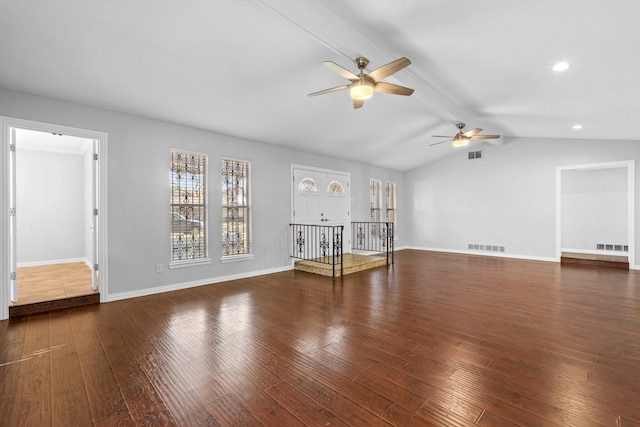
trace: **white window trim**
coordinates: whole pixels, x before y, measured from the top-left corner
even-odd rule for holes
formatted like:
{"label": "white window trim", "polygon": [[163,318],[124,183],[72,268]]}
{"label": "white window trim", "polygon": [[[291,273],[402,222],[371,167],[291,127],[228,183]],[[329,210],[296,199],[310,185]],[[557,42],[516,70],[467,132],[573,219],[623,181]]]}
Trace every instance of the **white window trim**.
{"label": "white window trim", "polygon": [[251,260],[255,258],[255,255],[252,253],[248,254],[232,255],[223,255],[221,258],[220,262],[223,263],[228,263],[244,261]]}
{"label": "white window trim", "polygon": [[171,269],[178,269],[203,265],[211,264],[212,260],[209,258],[205,259],[191,260],[176,261],[169,263],[168,268]]}

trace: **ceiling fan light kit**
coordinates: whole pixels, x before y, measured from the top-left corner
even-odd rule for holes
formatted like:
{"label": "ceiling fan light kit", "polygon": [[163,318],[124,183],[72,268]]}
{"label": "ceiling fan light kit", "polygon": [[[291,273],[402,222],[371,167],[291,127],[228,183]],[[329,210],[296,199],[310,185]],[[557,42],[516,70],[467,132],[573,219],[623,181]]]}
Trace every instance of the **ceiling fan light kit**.
{"label": "ceiling fan light kit", "polygon": [[456,135],[456,136],[453,140],[453,146],[456,147],[462,147],[467,146],[469,142],[468,143],[469,140],[459,136],[460,135]]}
{"label": "ceiling fan light kit", "polygon": [[383,79],[399,71],[409,65],[411,61],[404,57],[391,62],[382,66],[367,74],[363,71],[369,62],[367,58],[359,57],[354,61],[359,70],[359,74],[357,75],[337,64],[331,61],[324,61],[323,64],[328,68],[352,83],[308,94],[308,96],[315,96],[348,89],[353,102],[354,109],[360,108],[364,105],[364,101],[371,98],[374,92],[407,96],[410,96],[415,90],[390,83],[382,82]]}
{"label": "ceiling fan light kit", "polygon": [[362,76],[359,81],[351,84],[349,90],[351,98],[355,100],[365,100],[369,99],[373,96],[374,90],[374,83],[368,79],[366,77]]}

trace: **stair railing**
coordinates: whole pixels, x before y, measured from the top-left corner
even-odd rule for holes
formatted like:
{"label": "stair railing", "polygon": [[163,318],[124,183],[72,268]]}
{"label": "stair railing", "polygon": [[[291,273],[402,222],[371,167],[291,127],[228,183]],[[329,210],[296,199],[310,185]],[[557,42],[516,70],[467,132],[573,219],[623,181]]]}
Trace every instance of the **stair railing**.
{"label": "stair railing", "polygon": [[392,264],[394,261],[394,230],[392,222],[351,222],[352,232],[352,249],[356,250],[382,253],[386,253],[387,264]]}
{"label": "stair railing", "polygon": [[341,277],[343,274],[343,234],[344,226],[340,225],[336,226],[324,225],[298,224],[290,224],[292,235],[292,250],[291,257],[330,265],[332,266],[332,278],[336,277],[336,269],[339,265],[339,272]]}

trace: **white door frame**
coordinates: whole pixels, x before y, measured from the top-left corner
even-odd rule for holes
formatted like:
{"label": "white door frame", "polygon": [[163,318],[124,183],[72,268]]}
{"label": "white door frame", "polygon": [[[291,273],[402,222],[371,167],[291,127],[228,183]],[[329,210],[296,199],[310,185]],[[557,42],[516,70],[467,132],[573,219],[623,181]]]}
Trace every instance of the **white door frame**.
{"label": "white door frame", "polygon": [[95,140],[98,146],[97,150],[98,158],[96,163],[97,171],[97,181],[96,186],[98,209],[97,227],[98,253],[97,259],[100,290],[100,302],[106,302],[108,293],[107,238],[107,133],[88,130],[53,124],[0,116],[0,170],[4,171],[0,175],[0,206],[2,210],[0,229],[0,320],[7,319],[11,302],[11,282],[10,278],[11,268],[9,257],[11,250],[9,213],[10,191],[10,158],[9,154],[11,137],[10,132],[12,128],[18,128],[51,133],[56,133]]}
{"label": "white door frame", "polygon": [[628,223],[627,227],[628,237],[628,258],[630,269],[636,269],[635,262],[635,160],[622,161],[579,165],[556,167],[556,261],[560,262],[562,249],[562,171],[591,170],[615,168],[627,168],[628,206]]}

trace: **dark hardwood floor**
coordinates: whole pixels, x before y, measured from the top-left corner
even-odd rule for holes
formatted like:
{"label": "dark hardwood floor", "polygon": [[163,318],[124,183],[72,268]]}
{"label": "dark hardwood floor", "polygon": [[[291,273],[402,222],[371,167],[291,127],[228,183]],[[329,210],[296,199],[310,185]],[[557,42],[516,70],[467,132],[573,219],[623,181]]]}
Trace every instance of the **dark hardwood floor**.
{"label": "dark hardwood floor", "polygon": [[396,253],[396,264],[335,279],[292,271],[100,305],[81,307],[0,322],[0,426],[87,425],[384,426],[526,426],[640,426],[640,272],[617,269],[405,250]]}

